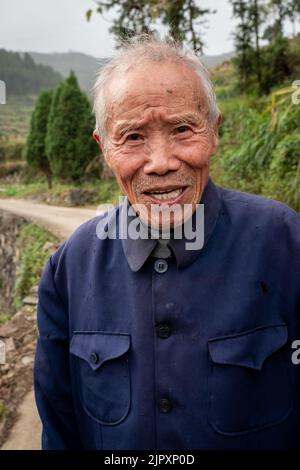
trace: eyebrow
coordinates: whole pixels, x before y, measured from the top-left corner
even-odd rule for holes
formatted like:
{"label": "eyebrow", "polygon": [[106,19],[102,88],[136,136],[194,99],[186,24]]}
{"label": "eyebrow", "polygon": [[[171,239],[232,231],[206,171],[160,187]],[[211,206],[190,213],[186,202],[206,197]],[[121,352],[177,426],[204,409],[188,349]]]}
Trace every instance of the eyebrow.
{"label": "eyebrow", "polygon": [[197,124],[201,122],[202,120],[198,113],[187,113],[179,115],[171,116],[165,120],[171,124],[183,124],[181,123],[190,124]]}
{"label": "eyebrow", "polygon": [[[194,125],[200,123],[202,120],[198,113],[185,113],[167,117],[164,121],[170,124],[189,124]],[[142,119],[144,120],[129,121],[125,120],[119,122],[115,128],[115,132],[118,134],[124,134],[132,130],[137,130],[141,128],[147,124],[148,120]]]}

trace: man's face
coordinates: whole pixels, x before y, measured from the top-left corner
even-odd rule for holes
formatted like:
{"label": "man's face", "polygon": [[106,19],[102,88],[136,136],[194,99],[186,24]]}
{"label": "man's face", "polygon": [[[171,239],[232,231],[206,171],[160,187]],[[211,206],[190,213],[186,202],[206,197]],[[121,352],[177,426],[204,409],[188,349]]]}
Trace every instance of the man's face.
{"label": "man's face", "polygon": [[183,223],[182,211],[185,205],[189,204],[192,212],[196,209],[208,179],[209,171],[209,161],[217,146],[217,125],[214,133],[209,127],[207,104],[200,81],[195,72],[187,66],[168,62],[142,64],[124,75],[113,79],[108,88],[108,112],[107,131],[108,139],[105,155],[106,161],[113,171],[121,188],[133,206],[142,204],[145,210],[140,212],[140,216],[145,222],[162,228],[167,222],[161,214],[157,220],[151,219],[151,207],[163,209],[172,207],[177,208],[171,216],[171,227]]}

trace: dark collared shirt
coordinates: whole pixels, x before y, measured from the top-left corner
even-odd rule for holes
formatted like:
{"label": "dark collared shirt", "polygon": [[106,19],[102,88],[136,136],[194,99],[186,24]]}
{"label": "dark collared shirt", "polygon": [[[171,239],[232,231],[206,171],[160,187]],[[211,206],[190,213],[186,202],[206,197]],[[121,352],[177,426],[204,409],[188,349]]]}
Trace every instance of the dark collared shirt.
{"label": "dark collared shirt", "polygon": [[[171,239],[168,244],[172,257],[158,260],[152,256],[157,240],[106,239],[101,241],[96,234],[100,216],[83,224],[58,250],[49,260],[40,283],[38,312],[39,334],[35,366],[35,387],[37,404],[43,424],[43,449],[50,449],[260,449],[299,448],[300,422],[299,366],[292,362],[292,342],[300,338],[300,222],[298,214],[281,203],[243,193],[221,189],[209,181],[202,199],[204,206],[204,246],[198,250],[186,250],[185,240]],[[125,202],[111,213],[118,214],[125,208]]]}

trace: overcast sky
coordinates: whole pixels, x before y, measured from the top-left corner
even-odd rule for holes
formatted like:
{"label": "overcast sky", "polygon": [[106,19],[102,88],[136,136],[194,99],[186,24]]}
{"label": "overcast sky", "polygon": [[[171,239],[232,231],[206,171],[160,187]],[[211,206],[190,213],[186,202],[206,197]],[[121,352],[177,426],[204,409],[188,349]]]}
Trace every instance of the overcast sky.
{"label": "overcast sky", "polygon": [[[78,51],[98,57],[109,57],[113,55],[114,49],[114,39],[109,31],[111,15],[105,19],[98,14],[94,15],[89,24],[86,20],[85,15],[86,10],[95,6],[95,2],[91,0],[0,0],[0,48],[5,48],[11,50],[45,52],[55,52]],[[214,55],[232,51],[234,47],[231,36],[233,25],[231,7],[228,0],[198,0],[199,5],[218,9],[217,14],[210,16],[204,39],[206,46],[204,50],[205,54]]]}

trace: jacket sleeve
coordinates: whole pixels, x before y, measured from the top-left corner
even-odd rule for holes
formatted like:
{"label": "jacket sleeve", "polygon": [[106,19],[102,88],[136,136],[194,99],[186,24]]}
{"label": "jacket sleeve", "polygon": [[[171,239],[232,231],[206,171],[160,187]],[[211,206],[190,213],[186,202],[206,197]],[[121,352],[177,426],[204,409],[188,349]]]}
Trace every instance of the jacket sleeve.
{"label": "jacket sleeve", "polygon": [[68,318],[66,310],[55,286],[53,271],[53,261],[51,256],[43,273],[39,287],[38,316],[38,327],[39,333],[35,357],[34,374],[34,383],[36,403],[43,426],[42,437],[42,450],[82,449],[82,445],[77,425],[73,403],[69,363],[69,349]]}

